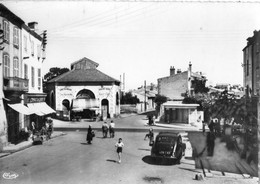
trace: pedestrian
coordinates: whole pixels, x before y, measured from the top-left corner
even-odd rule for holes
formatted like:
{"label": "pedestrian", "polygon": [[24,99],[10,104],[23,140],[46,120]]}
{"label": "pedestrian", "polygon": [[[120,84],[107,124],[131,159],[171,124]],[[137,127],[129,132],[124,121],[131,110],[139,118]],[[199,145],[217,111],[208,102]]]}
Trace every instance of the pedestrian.
{"label": "pedestrian", "polygon": [[118,142],[115,144],[115,147],[118,149],[116,150],[118,154],[118,163],[121,163],[122,150],[123,150],[124,145],[122,141],[122,138],[119,138]]}
{"label": "pedestrian", "polygon": [[182,157],[185,153],[185,143],[184,145],[182,139],[181,135],[179,135],[176,142],[175,148],[174,155],[176,158],[176,164],[180,164],[180,161]]}
{"label": "pedestrian", "polygon": [[106,138],[107,136],[108,131],[109,127],[107,123],[108,122],[104,122],[102,126],[103,138]]}
{"label": "pedestrian", "polygon": [[150,138],[150,139],[154,137],[153,129],[151,128],[150,128],[148,133],[145,135],[144,140],[146,140],[146,138]]}
{"label": "pedestrian", "polygon": [[202,119],[202,131],[205,132],[205,128],[206,124]]}
{"label": "pedestrian", "polygon": [[154,135],[153,130],[151,127],[149,130],[149,133],[145,135],[144,141],[145,139],[146,141],[147,136],[149,139],[149,145],[152,146],[154,142]]}
{"label": "pedestrian", "polygon": [[94,133],[90,124],[88,130],[87,134],[87,138],[86,139],[88,144],[92,144],[91,141],[93,140],[94,134]]}
{"label": "pedestrian", "polygon": [[152,125],[155,125],[155,122],[156,118],[154,114],[152,117]]}
{"label": "pedestrian", "polygon": [[34,135],[36,131],[35,125],[35,122],[33,120],[31,124],[32,126],[32,131]]}
{"label": "pedestrian", "polygon": [[115,123],[112,121],[114,120],[112,120],[109,126],[109,128],[110,138],[114,138],[115,132],[114,127],[115,129]]}

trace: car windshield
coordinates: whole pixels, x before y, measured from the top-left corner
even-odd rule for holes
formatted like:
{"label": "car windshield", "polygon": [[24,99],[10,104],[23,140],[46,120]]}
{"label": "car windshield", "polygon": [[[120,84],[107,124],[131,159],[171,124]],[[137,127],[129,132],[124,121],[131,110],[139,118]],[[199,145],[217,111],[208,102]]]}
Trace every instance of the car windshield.
{"label": "car windshield", "polygon": [[160,143],[174,143],[175,142],[175,138],[174,137],[166,136],[160,136],[157,138],[157,142]]}

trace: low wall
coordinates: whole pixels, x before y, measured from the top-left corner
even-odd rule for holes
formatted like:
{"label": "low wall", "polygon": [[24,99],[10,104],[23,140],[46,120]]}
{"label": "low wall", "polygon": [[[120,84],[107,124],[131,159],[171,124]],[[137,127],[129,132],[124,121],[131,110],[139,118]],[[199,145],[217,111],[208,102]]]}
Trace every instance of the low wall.
{"label": "low wall", "polygon": [[[192,147],[193,151],[193,156],[195,160],[195,168],[202,168],[201,163],[205,169],[214,170],[224,172],[228,172],[240,174],[248,174],[257,178],[258,174],[257,164],[250,160],[250,163],[247,162],[246,159],[242,159],[238,151],[234,150],[229,150],[227,147],[227,142],[223,142],[220,137],[217,137],[214,142],[215,146],[214,147],[213,155],[209,156],[207,140],[207,136],[209,132],[188,132],[188,137]],[[238,147],[243,148],[243,139],[238,137]]]}

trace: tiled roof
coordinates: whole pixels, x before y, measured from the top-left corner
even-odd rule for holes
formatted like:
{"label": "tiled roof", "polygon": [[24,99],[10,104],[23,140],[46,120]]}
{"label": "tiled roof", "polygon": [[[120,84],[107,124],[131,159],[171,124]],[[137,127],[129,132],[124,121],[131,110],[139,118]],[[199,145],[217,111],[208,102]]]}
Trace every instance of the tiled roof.
{"label": "tiled roof", "polygon": [[59,82],[116,82],[120,83],[121,82],[107,75],[96,69],[91,69],[79,70],[73,69],[75,70],[71,70],[55,78],[48,81],[48,83]]}
{"label": "tiled roof", "polygon": [[99,64],[85,57],[83,57],[83,58],[79,60],[72,63],[71,62],[71,66],[74,65],[79,62],[85,61],[89,62],[93,64],[97,67],[99,66]]}

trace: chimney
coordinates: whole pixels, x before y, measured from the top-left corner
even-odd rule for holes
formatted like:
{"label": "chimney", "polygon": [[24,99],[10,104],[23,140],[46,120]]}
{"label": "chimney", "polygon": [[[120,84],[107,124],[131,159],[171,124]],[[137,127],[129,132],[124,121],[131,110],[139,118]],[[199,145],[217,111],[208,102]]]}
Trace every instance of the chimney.
{"label": "chimney", "polygon": [[171,76],[175,75],[175,70],[174,66],[171,66],[170,69],[170,76]]}
{"label": "chimney", "polygon": [[189,64],[189,71],[192,72],[192,65],[190,61]]}
{"label": "chimney", "polygon": [[177,69],[177,74],[181,73],[181,69]]}
{"label": "chimney", "polygon": [[38,30],[38,22],[30,22],[29,24],[28,22],[28,26],[31,30],[36,31]]}

